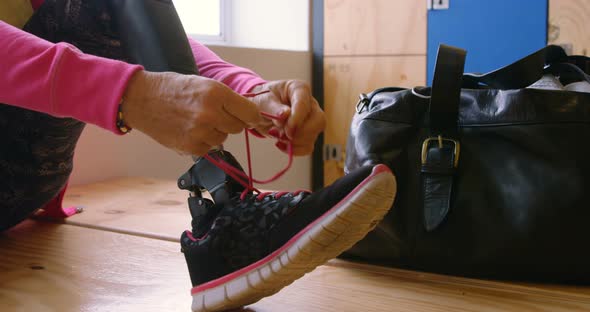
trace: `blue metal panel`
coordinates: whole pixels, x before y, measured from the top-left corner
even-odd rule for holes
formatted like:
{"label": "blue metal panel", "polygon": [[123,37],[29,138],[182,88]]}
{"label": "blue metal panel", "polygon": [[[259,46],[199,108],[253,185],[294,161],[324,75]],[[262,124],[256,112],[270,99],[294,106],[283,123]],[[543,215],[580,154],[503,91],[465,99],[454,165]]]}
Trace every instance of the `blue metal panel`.
{"label": "blue metal panel", "polygon": [[439,43],[443,43],[463,48],[468,51],[465,69],[466,72],[486,72],[506,65],[541,48],[546,45],[547,37],[548,0],[450,0],[450,8],[446,10],[429,10],[428,15],[428,82],[431,83],[436,55]]}

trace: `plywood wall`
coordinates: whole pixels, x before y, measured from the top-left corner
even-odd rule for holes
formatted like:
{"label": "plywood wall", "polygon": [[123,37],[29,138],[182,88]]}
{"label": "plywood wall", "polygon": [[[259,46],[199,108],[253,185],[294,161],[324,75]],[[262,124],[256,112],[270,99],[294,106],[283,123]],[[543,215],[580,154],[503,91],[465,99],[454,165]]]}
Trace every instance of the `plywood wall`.
{"label": "plywood wall", "polygon": [[[367,0],[363,1],[353,0],[324,0],[324,107],[328,121],[325,136],[325,144],[338,145],[344,150],[351,120],[355,112],[355,107],[359,93],[366,93],[380,87],[389,86],[411,87],[426,84],[426,21],[427,13],[425,1],[405,0]],[[324,162],[324,182],[327,186],[343,174],[342,162],[330,160]]]}
{"label": "plywood wall", "polygon": [[325,46],[325,56],[343,55],[347,56],[354,55],[389,55],[424,54],[426,50],[426,1],[406,0],[366,0],[362,1],[354,0],[325,0]]}
{"label": "plywood wall", "polygon": [[548,42],[551,44],[560,44],[570,48],[572,54],[590,56],[590,0],[549,0],[549,21]]}

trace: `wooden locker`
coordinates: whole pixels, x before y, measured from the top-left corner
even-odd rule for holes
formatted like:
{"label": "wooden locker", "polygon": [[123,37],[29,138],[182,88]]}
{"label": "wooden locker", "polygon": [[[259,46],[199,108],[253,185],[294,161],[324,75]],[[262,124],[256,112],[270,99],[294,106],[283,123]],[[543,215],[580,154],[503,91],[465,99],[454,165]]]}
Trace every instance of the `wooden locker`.
{"label": "wooden locker", "polygon": [[[345,151],[350,123],[355,111],[355,107],[359,93],[366,93],[380,87],[391,86],[410,87],[426,84],[426,26],[427,10],[425,1],[405,0],[368,0],[364,1],[352,0],[324,0],[324,108],[327,119],[324,144],[330,147],[338,147],[341,151]],[[329,185],[336,179],[343,175],[343,161],[345,154],[339,158],[324,160],[324,185]]]}
{"label": "wooden locker", "polygon": [[549,19],[548,44],[558,44],[563,45],[570,50],[571,54],[578,55],[583,55],[590,56],[590,32],[588,31],[590,26],[590,1],[586,0],[549,0]]}
{"label": "wooden locker", "polygon": [[408,0],[325,0],[324,7],[324,52],[325,56],[340,55],[399,55],[426,54],[426,20],[427,16],[426,1]]}
{"label": "wooden locker", "polygon": [[[345,148],[351,121],[353,116],[356,112],[355,107],[360,93],[368,93],[375,89],[388,86],[411,87],[425,84],[426,56],[398,56],[376,57],[324,57],[324,91],[325,97],[324,108],[327,118],[327,127],[325,133],[325,144],[342,146],[343,151]],[[342,175],[343,169],[341,162],[327,160],[324,164],[324,182],[327,186]]]}

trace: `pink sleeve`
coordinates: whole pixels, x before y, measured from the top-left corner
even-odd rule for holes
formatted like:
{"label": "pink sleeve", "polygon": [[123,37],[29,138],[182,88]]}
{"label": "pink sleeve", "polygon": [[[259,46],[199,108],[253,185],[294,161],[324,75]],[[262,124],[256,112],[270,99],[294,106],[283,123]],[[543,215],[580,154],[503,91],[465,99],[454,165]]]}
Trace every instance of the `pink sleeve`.
{"label": "pink sleeve", "polygon": [[71,117],[87,123],[94,124],[116,133],[120,133],[115,124],[118,104],[132,75],[143,67],[85,54],[73,46],[65,43],[54,44],[20,30],[0,21],[0,61],[2,69],[0,76],[0,102],[61,117]]}
{"label": "pink sleeve", "polygon": [[223,60],[209,49],[195,40],[189,37],[190,45],[201,76],[213,79],[221,82],[225,84],[236,92],[242,94],[249,92],[254,87],[261,84],[266,83],[266,81],[249,69],[244,68],[228,63]]}

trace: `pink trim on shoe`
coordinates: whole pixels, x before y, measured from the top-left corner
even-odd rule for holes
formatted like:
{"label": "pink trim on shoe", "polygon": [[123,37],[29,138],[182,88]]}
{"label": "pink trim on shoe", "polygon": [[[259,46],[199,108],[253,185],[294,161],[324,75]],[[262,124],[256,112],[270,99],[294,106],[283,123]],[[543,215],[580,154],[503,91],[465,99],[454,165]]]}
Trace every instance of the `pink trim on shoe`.
{"label": "pink trim on shoe", "polygon": [[190,230],[186,230],[185,232],[187,236],[190,240],[194,242],[203,240],[208,237],[209,232],[205,233],[202,237],[198,238],[195,238]]}
{"label": "pink trim on shoe", "polygon": [[298,233],[282,246],[264,258],[250,265],[232,273],[219,278],[194,287],[190,290],[192,295],[207,289],[213,288],[232,280],[261,266],[269,262],[293,244],[304,234],[312,228],[316,224],[337,209],[359,190],[361,188],[376,176],[381,173],[392,171],[385,165],[379,164],[374,167],[371,174],[367,177],[344,198],[321,216],[311,223]]}

